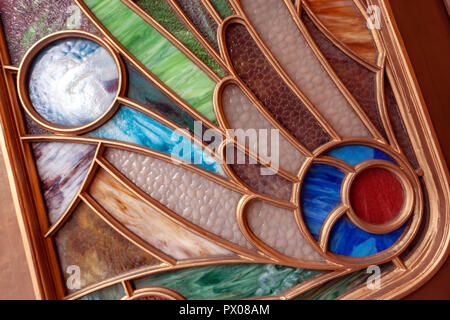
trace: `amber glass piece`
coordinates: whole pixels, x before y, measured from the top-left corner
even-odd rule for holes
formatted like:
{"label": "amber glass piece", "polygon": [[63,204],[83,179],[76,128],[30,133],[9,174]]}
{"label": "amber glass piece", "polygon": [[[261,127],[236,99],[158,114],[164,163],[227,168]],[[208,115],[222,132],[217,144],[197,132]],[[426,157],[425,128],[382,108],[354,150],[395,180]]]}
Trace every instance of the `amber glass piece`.
{"label": "amber glass piece", "polygon": [[[73,213],[69,219],[65,224],[57,233],[55,237],[56,245],[64,278],[66,282],[72,273],[70,266],[74,266],[79,267],[80,273],[80,289],[95,283],[134,269],[145,266],[155,264],[157,260],[136,246],[113,229],[85,204],[81,203]],[[67,289],[69,293],[78,290],[68,284]]]}
{"label": "amber glass piece", "polygon": [[226,43],[231,60],[234,67],[239,76],[274,117],[287,129],[304,145],[312,151],[330,140],[329,136],[323,129],[314,117],[303,104],[288,87],[266,59],[244,26],[239,24],[231,24],[226,31]]}
{"label": "amber glass piece", "polygon": [[411,142],[403,122],[395,96],[390,83],[389,79],[385,73],[384,85],[386,104],[387,111],[392,128],[397,141],[401,149],[405,155],[412,166],[416,169],[419,167],[414,151],[412,147]]}
{"label": "amber glass piece", "polygon": [[292,183],[274,172],[270,172],[271,170],[259,163],[252,157],[250,157],[237,149],[230,145],[227,148],[227,162],[236,175],[252,188],[259,192],[279,199],[288,200],[291,198]]}
{"label": "amber glass piece", "polygon": [[371,121],[382,135],[386,138],[385,131],[378,111],[376,93],[376,75],[371,71],[352,59],[344,53],[329,40],[315,25],[308,15],[303,10],[302,15],[303,21],[313,39],[332,67],[340,79],[357,101]]}
{"label": "amber glass piece", "polygon": [[361,13],[352,0],[306,0],[308,5],[321,22],[333,35],[337,39],[358,55],[370,62],[375,63],[378,54],[370,31],[366,26],[366,20]]}

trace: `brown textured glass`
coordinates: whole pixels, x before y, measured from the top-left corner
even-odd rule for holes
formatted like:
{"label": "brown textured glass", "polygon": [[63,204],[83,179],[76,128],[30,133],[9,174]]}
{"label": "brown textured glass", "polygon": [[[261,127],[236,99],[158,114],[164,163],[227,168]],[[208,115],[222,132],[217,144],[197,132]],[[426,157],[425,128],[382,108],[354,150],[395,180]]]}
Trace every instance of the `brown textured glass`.
{"label": "brown textured glass", "polygon": [[308,149],[313,150],[330,141],[330,136],[327,134],[314,117],[288,87],[266,59],[244,26],[239,24],[232,24],[227,28],[226,35],[226,45],[233,65],[237,73],[255,95],[275,118],[282,125],[288,130]]}
{"label": "brown textured glass", "polygon": [[372,122],[383,136],[386,140],[386,134],[380,116],[377,105],[376,92],[376,75],[371,71],[349,57],[337,47],[318,29],[304,10],[302,13],[302,19],[310,34],[319,48],[343,83],[354,97]]}
{"label": "brown textured glass", "polygon": [[237,150],[234,146],[228,144],[226,151],[227,162],[236,175],[249,186],[259,192],[283,200],[290,200],[293,184],[291,182],[277,174],[265,175],[261,174],[261,169],[265,169],[266,173],[270,168],[265,168],[262,164],[257,163],[256,159],[250,157],[242,152]]}
{"label": "brown textured glass", "polygon": [[[149,265],[155,264],[157,260],[120,235],[107,224],[85,204],[81,203],[76,210],[65,224],[58,232],[55,237],[57,250],[59,257],[64,278],[66,282],[70,275],[67,268],[72,265],[80,267],[80,272],[81,288],[112,277],[133,269]],[[68,292],[77,291],[67,287]]]}
{"label": "brown textured glass", "polygon": [[195,26],[212,46],[218,51],[217,35],[217,31],[218,27],[214,20],[207,11],[202,4],[200,0],[175,0],[181,8]]}
{"label": "brown textured glass", "polygon": [[386,104],[387,111],[392,128],[397,141],[400,147],[410,163],[416,170],[419,166],[417,160],[405,127],[399,110],[398,105],[387,74],[385,74],[384,85]]}

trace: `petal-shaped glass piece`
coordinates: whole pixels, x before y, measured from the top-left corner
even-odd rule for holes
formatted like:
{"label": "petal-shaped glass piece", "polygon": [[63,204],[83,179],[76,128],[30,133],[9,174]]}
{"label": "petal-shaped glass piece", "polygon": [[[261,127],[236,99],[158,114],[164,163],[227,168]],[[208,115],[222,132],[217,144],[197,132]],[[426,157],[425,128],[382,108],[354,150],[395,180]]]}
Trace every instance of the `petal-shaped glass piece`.
{"label": "petal-shaped glass piece", "polygon": [[253,200],[246,206],[246,217],[251,231],[261,240],[279,252],[289,257],[306,260],[313,260],[317,261],[322,259],[316,251],[306,242],[305,238],[301,235],[294,217],[294,212],[291,210],[283,209],[269,204],[260,200]]}
{"label": "petal-shaped glass piece", "polygon": [[124,226],[154,247],[178,260],[212,256],[231,255],[231,252],[193,233],[171,220],[156,209],[143,201],[105,171],[101,170],[97,173],[94,181],[89,188],[89,192],[95,200]]}
{"label": "petal-shaped glass piece", "polygon": [[240,232],[235,215],[237,205],[242,195],[191,171],[171,163],[148,156],[123,150],[109,148],[105,154],[105,158],[125,176],[150,196],[171,210],[202,228],[232,242],[247,248],[251,247]]}

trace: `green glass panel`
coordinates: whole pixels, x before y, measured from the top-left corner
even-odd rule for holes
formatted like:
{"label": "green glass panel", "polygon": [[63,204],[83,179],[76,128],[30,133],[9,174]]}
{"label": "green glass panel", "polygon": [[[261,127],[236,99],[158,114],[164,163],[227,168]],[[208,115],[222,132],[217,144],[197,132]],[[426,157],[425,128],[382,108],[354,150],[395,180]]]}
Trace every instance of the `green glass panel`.
{"label": "green glass panel", "polygon": [[194,119],[187,112],[180,108],[171,100],[157,87],[127,61],[124,62],[127,70],[128,80],[128,84],[127,97],[143,105],[178,124],[183,128],[187,129],[194,133]]}
{"label": "green glass panel", "polygon": [[223,19],[227,18],[229,16],[233,15],[234,13],[233,9],[231,8],[228,2],[228,0],[211,0],[211,2],[219,14]]}
{"label": "green glass panel", "polygon": [[196,28],[217,52],[219,52],[219,48],[217,40],[217,35],[218,25],[202,3],[201,0],[176,0],[177,3],[181,8],[184,13],[194,25]]}
{"label": "green glass panel", "polygon": [[119,0],[85,0],[86,5],[115,38],[138,60],[170,88],[198,111],[210,120],[215,122],[212,99],[213,93],[216,83],[211,79],[197,66],[158,32]]}
{"label": "green glass panel", "polygon": [[125,296],[125,292],[121,283],[118,283],[118,284],[108,287],[99,290],[87,295],[80,298],[77,300],[119,300],[123,297]]}
{"label": "green glass panel", "polygon": [[306,292],[296,297],[295,300],[334,300],[347,293],[364,283],[371,274],[368,274],[365,269],[360,271],[332,280],[323,285]]}
{"label": "green glass panel", "polygon": [[297,284],[309,279],[320,273],[320,271],[300,269],[274,265],[256,264],[238,264],[234,265],[224,265],[200,267],[184,269],[150,276],[135,281],[136,288],[143,288],[147,286],[163,286],[177,291],[188,299],[241,299],[253,297],[278,295]]}
{"label": "green glass panel", "polygon": [[138,0],[136,2],[142,9],[148,13],[172,34],[179,40],[212,69],[215,73],[221,77],[225,75],[224,71],[220,67],[214,59],[213,60],[206,51],[189,30],[188,30],[165,0]]}

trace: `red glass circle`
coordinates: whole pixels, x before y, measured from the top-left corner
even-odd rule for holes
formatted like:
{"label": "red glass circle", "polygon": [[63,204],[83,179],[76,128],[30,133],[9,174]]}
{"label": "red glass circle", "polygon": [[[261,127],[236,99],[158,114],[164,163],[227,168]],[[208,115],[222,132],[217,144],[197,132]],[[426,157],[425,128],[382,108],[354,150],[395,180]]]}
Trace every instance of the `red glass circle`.
{"label": "red glass circle", "polygon": [[404,200],[404,192],[401,184],[395,175],[388,170],[381,168],[369,168],[358,174],[352,184],[350,191],[350,201],[356,215],[366,222],[373,224],[383,224],[390,221],[396,217],[401,210]]}

